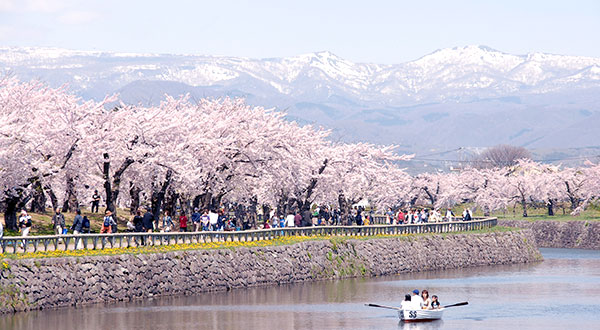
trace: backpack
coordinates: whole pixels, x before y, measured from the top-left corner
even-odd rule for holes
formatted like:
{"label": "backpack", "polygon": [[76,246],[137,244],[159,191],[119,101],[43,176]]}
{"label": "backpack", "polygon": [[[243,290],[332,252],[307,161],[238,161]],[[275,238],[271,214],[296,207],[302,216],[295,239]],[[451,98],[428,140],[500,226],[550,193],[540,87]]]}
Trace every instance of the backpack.
{"label": "backpack", "polygon": [[84,216],[83,218],[82,225],[83,228],[88,228],[90,227],[90,223],[88,218],[86,217],[88,216]]}
{"label": "backpack", "polygon": [[32,224],[31,217],[29,217],[27,218],[26,227],[32,227]]}
{"label": "backpack", "polygon": [[106,227],[110,226],[111,224],[110,217],[104,217],[104,219],[103,226]]}

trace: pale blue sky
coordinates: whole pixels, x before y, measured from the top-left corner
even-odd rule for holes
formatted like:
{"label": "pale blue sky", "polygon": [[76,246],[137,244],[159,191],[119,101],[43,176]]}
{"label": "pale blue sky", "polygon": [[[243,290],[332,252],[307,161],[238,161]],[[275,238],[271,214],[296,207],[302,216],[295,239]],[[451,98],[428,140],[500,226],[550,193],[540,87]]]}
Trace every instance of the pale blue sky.
{"label": "pale blue sky", "polygon": [[163,1],[139,0],[91,0],[85,1],[63,0],[0,0],[0,46],[45,46],[87,50],[171,53],[190,53],[239,56],[259,58],[288,56],[324,50],[328,50],[342,57],[359,62],[398,63],[412,60],[440,48],[478,44],[511,53],[543,52],[600,57],[600,0],[534,1],[521,0],[477,1],[351,1],[304,0],[300,1],[238,0],[205,1],[167,0]]}

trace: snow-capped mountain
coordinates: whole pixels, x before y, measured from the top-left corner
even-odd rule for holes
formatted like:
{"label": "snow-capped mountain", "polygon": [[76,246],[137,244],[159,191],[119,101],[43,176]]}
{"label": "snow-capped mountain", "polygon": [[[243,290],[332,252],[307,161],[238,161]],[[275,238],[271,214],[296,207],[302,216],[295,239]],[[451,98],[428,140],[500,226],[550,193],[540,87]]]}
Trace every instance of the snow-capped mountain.
{"label": "snow-capped mountain", "polygon": [[[54,85],[68,84],[84,97],[100,98],[109,93],[118,92],[128,102],[158,102],[165,92],[172,94],[191,93],[194,97],[231,95],[245,97],[253,104],[279,108],[288,112],[290,118],[306,122],[315,122],[332,128],[344,139],[403,144],[408,149],[427,147],[478,146],[502,143],[549,147],[557,141],[555,133],[563,127],[565,132],[573,132],[567,127],[600,118],[600,58],[569,56],[535,53],[524,55],[507,54],[484,46],[468,46],[439,50],[411,62],[396,64],[371,64],[348,61],[329,52],[320,52],[285,58],[256,59],[192,55],[146,54],[76,51],[52,48],[0,48],[0,66],[6,74],[15,74],[22,79],[38,78]],[[581,143],[598,144],[592,137],[600,137],[600,133],[592,133],[589,142],[567,137],[558,140],[563,147]]]}

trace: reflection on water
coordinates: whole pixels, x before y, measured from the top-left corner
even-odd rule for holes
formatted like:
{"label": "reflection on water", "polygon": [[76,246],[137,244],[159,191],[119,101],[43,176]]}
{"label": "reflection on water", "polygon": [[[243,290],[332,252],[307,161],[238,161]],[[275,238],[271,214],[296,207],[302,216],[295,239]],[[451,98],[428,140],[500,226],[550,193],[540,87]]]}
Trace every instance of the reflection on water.
{"label": "reflection on water", "polygon": [[[86,329],[262,329],[450,329],[513,328],[558,329],[572,327],[575,323],[577,328],[595,328],[600,318],[598,297],[600,296],[600,251],[542,249],[546,261],[534,264],[486,267],[418,273],[373,279],[356,279],[255,288],[182,297],[171,297],[135,302],[25,313],[0,318],[0,329],[12,330],[63,329],[67,330]],[[468,300],[469,306],[449,308],[444,314],[444,319],[436,322],[404,324],[398,321],[396,311],[365,307],[364,302],[398,306],[404,294],[415,289],[427,288],[431,294],[438,294],[443,305]]]}

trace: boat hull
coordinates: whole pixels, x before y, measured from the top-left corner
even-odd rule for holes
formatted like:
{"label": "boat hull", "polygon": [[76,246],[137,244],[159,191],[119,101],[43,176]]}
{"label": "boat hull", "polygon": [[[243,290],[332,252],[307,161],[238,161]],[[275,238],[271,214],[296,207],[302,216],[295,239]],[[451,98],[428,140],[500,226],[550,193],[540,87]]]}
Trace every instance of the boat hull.
{"label": "boat hull", "polygon": [[443,309],[427,310],[420,309],[422,310],[398,310],[398,314],[401,321],[408,322],[430,321],[437,320],[441,319],[443,315]]}

